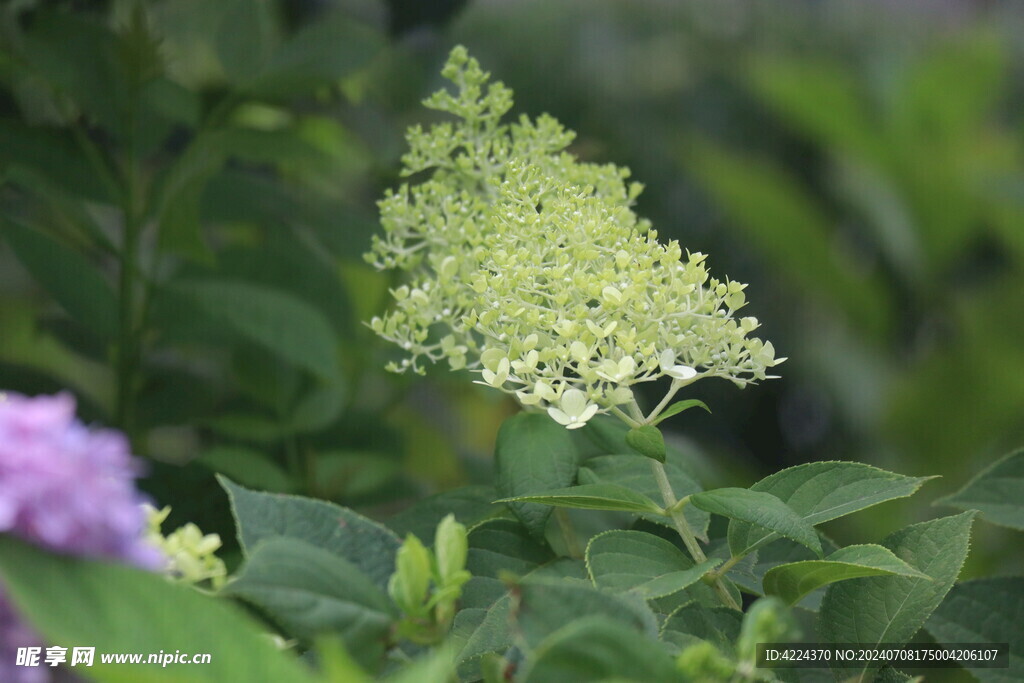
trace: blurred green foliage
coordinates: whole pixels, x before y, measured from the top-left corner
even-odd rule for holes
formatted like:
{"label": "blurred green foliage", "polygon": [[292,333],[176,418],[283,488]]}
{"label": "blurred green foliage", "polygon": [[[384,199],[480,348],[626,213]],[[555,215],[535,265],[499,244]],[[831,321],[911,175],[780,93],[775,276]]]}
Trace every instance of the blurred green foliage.
{"label": "blurred green foliage", "polygon": [[[708,475],[722,483],[814,459],[853,459],[913,475],[946,474],[927,494],[949,493],[1024,438],[1024,88],[1024,21],[1017,6],[953,2],[777,3],[754,0],[619,3],[612,0],[430,3],[335,0],[174,0],[87,2],[20,0],[0,7],[0,387],[30,393],[69,389],[79,397],[86,418],[121,427],[154,465],[149,487],[176,515],[230,538],[229,517],[211,474],[218,471],[254,488],[305,493],[359,506],[388,506],[459,483],[483,482],[498,425],[511,406],[443,369],[414,384],[381,371],[389,353],[361,323],[386,305],[389,280],[361,263],[376,223],[374,202],[396,179],[404,126],[421,118],[419,99],[438,87],[436,73],[452,44],[461,43],[518,93],[515,111],[550,112],[580,134],[572,151],[589,160],[628,163],[647,188],[638,208],[663,234],[709,255],[713,269],[751,283],[749,309],[788,361],[777,380],[738,395],[724,383],[694,392],[715,414],[692,411],[672,422],[702,447]],[[974,561],[996,570],[1020,565],[1003,531],[977,538]],[[871,516],[871,539],[932,512],[917,503]]]}

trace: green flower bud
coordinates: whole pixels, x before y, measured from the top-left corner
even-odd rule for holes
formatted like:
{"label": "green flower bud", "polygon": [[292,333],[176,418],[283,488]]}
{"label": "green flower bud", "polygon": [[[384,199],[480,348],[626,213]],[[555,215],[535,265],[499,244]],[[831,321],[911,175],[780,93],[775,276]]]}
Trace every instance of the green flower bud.
{"label": "green flower bud", "polygon": [[389,579],[388,592],[395,604],[405,613],[415,615],[424,612],[431,579],[431,555],[418,538],[409,533],[396,555],[396,570]]}
{"label": "green flower bud", "polygon": [[434,550],[436,559],[440,586],[461,585],[468,577],[465,567],[468,551],[468,536],[465,526],[457,522],[452,514],[448,514],[439,524],[436,531]]}

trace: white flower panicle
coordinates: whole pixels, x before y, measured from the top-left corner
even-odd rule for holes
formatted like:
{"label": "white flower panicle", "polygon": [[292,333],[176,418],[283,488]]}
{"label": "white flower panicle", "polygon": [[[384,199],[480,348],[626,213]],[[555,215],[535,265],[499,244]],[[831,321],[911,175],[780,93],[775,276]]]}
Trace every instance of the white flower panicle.
{"label": "white flower panicle", "polygon": [[631,386],[669,376],[672,392],[703,377],[724,377],[740,386],[768,377],[765,370],[779,363],[771,343],[747,336],[759,327],[756,318],[734,316],[745,303],[744,284],[710,277],[703,253],[684,253],[676,240],[661,244],[648,222],[637,217],[631,207],[643,187],[626,183],[629,171],[615,166],[583,163],[564,150],[574,136],[548,115],[503,126],[499,121],[512,105],[511,92],[498,81],[487,86],[488,76],[462,47],[454,49],[442,74],[457,85],[457,95],[442,90],[425,101],[426,106],[456,115],[457,122],[409,130],[410,151],[404,158],[404,175],[433,170],[428,180],[387,193],[380,205],[384,235],[375,238],[368,260],[378,268],[407,270],[410,282],[392,291],[396,305],[388,315],[371,320],[371,328],[406,351],[406,357],[389,370],[423,372],[423,362],[447,359],[452,369],[466,368],[480,373],[482,383],[515,395],[522,404],[544,410],[569,429],[580,427],[596,414],[635,402]]}

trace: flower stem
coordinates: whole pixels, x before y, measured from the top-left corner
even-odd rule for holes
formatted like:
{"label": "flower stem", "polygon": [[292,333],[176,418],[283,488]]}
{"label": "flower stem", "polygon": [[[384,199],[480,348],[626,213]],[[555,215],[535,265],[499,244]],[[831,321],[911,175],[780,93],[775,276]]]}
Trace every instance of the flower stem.
{"label": "flower stem", "polygon": [[[651,463],[652,469],[666,508],[670,513],[673,524],[694,562],[699,564],[707,559],[685,517],[682,509],[676,509],[677,499],[672,488],[663,464],[652,458]],[[714,575],[712,582],[712,586],[725,605],[736,610],[741,610],[740,606],[726,587],[720,576]]]}

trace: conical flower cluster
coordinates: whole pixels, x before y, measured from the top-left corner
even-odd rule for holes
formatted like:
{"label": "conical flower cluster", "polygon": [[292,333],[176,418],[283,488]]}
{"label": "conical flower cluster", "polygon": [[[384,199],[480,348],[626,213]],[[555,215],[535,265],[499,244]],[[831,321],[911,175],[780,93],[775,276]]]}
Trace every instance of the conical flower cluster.
{"label": "conical flower cluster", "polygon": [[481,382],[516,396],[523,405],[546,409],[553,418],[570,429],[583,426],[594,414],[635,404],[632,387],[665,376],[672,378],[670,393],[702,377],[724,377],[741,386],[767,377],[766,370],[779,363],[771,343],[747,336],[759,326],[756,318],[735,316],[745,302],[745,284],[711,277],[701,253],[685,253],[676,241],[661,243],[647,221],[638,218],[631,207],[643,187],[627,181],[628,169],[582,162],[564,150],[574,137],[549,115],[505,125],[500,120],[513,104],[511,91],[498,82],[488,84],[489,75],[461,47],[454,49],[442,74],[456,85],[456,92],[440,91],[425,101],[425,106],[455,115],[456,121],[408,131],[409,152],[404,158],[404,175],[425,174],[426,180],[390,191],[380,203],[383,235],[375,239],[368,260],[379,268],[407,271],[408,283],[392,291],[396,304],[391,312],[370,322],[372,329],[407,352],[390,370],[422,372],[424,362],[448,361],[453,369],[467,368],[481,374]]}

